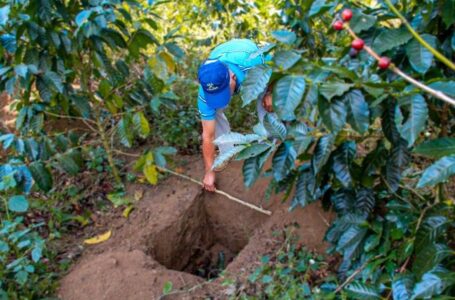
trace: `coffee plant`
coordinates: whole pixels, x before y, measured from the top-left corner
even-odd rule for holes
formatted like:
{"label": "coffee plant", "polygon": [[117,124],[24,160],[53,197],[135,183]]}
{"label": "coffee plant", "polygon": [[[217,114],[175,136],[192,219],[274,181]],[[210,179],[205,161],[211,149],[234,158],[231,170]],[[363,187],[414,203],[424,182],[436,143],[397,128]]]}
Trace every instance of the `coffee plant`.
{"label": "coffee plant", "polygon": [[[106,151],[107,158],[114,178],[120,184],[120,175],[113,159],[113,138],[117,135],[119,143],[131,148],[135,138],[148,138],[151,129],[146,114],[158,110],[162,103],[175,101],[176,97],[166,85],[172,80],[170,75],[175,67],[173,56],[167,50],[170,46],[153,35],[152,31],[159,27],[147,7],[142,9],[138,1],[46,1],[14,1],[3,7],[1,44],[3,51],[0,86],[16,100],[17,119],[16,128],[20,136],[3,137],[5,148],[24,148],[34,168],[32,175],[39,186],[49,190],[51,186],[49,160],[56,159],[64,170],[71,174],[77,173],[81,154],[80,149],[66,146],[69,137],[60,136],[63,146],[60,152],[56,144],[57,140],[49,138],[45,133],[45,122],[50,119],[61,118],[75,119],[92,131]],[[143,52],[146,47],[148,53],[146,57]],[[145,62],[145,68],[137,68]],[[25,140],[21,137],[31,135]],[[172,49],[179,47],[172,44]]]}
{"label": "coffee plant", "polygon": [[[260,95],[269,84],[273,84],[273,102],[275,114],[267,115],[263,124],[256,125],[252,134],[233,133],[217,138],[216,143],[233,143],[237,146],[229,153],[217,159],[215,165],[233,157],[244,161],[243,172],[245,186],[251,186],[262,174],[271,178],[269,192],[283,192],[290,201],[290,209],[306,205],[319,199],[326,205],[331,205],[338,216],[325,235],[331,246],[328,252],[341,254],[342,260],[338,267],[339,284],[328,287],[330,298],[340,297],[346,293],[353,299],[419,299],[453,294],[453,178],[455,171],[454,107],[455,87],[453,63],[447,57],[453,57],[455,12],[452,1],[427,1],[423,4],[406,1],[386,1],[375,3],[354,2],[347,8],[342,1],[284,1],[281,19],[292,31],[272,31],[274,41],[258,51],[273,53],[273,60],[269,65],[250,69],[242,90],[243,104],[248,105]],[[272,157],[272,169],[263,171],[267,157]]]}
{"label": "coffee plant", "polygon": [[[13,100],[13,108],[17,113],[14,132],[4,132],[0,137],[4,153],[11,159],[0,164],[0,195],[4,204],[0,210],[2,218],[0,253],[1,267],[0,293],[12,295],[17,292],[27,298],[34,296],[34,286],[40,281],[45,282],[44,277],[34,276],[43,269],[40,263],[45,243],[35,231],[36,224],[25,223],[22,215],[30,211],[29,193],[34,189],[43,193],[53,193],[55,176],[74,176],[88,167],[85,161],[92,160],[91,146],[101,146],[106,157],[108,166],[107,170],[114,178],[117,186],[121,184],[121,174],[114,156],[120,144],[130,148],[137,139],[146,139],[151,131],[148,116],[159,110],[161,105],[174,102],[178,98],[169,88],[175,66],[174,55],[179,46],[168,43],[172,36],[157,36],[154,32],[158,32],[157,15],[153,13],[153,6],[144,6],[138,1],[103,0],[77,1],[46,0],[34,1],[0,1],[0,89],[7,92]],[[172,154],[175,150],[166,148],[146,152],[147,163],[138,171],[143,172],[148,181],[155,184],[158,176],[156,165],[165,163],[163,155]],[[57,128],[61,120],[75,121],[88,135],[70,127]],[[89,163],[88,168],[104,171],[99,164]]]}
{"label": "coffee plant", "polygon": [[45,250],[45,241],[35,230],[36,228],[45,225],[41,223],[32,224],[28,227],[23,216],[19,216],[13,217],[13,214],[21,214],[27,211],[29,206],[26,196],[30,191],[32,187],[32,177],[28,168],[21,160],[13,159],[6,164],[0,165],[0,198],[2,201],[2,207],[0,211],[4,212],[0,229],[0,297],[7,300],[9,296],[16,299],[20,295],[30,298],[34,295],[34,290],[40,288],[45,291],[51,286],[54,275],[43,262],[43,253]]}
{"label": "coffee plant", "polygon": [[[52,227],[54,237],[59,235],[54,225],[73,220],[87,225],[88,216],[72,216],[53,206],[53,199],[77,196],[80,186],[62,191],[62,182],[89,172],[112,177],[115,183],[104,188],[114,206],[126,204],[121,187],[125,165],[116,156],[128,154],[124,148],[141,147],[134,168],[153,184],[157,184],[159,169],[166,165],[166,156],[177,153],[173,146],[185,153],[195,152],[199,143],[197,112],[195,108],[197,67],[214,45],[232,38],[270,39],[258,52],[271,54],[274,58],[267,65],[250,70],[242,89],[243,108],[234,102],[228,115],[236,131],[250,131],[252,104],[269,84],[273,85],[274,114],[270,114],[248,134],[232,133],[219,139],[217,143],[234,142],[237,146],[229,153],[217,159],[216,165],[233,157],[243,161],[244,184],[250,188],[261,175],[271,179],[267,194],[283,192],[292,210],[317,200],[335,210],[337,218],[326,234],[331,253],[342,256],[337,276],[324,284],[300,275],[315,271],[309,264],[286,272],[281,266],[311,260],[309,253],[291,247],[280,254],[280,265],[273,267],[266,259],[255,279],[266,287],[261,297],[286,297],[287,292],[296,297],[392,299],[442,298],[453,293],[453,204],[455,163],[454,82],[455,14],[453,0],[346,1],[330,0],[231,1],[47,0],[0,0],[0,91],[8,93],[13,101],[11,109],[17,113],[14,131],[1,125],[0,140],[0,299],[30,299],[50,296],[57,275],[49,264],[52,255],[46,242],[43,227]],[[34,215],[41,205],[36,198],[43,198],[54,220],[52,226],[37,220]],[[267,159],[272,159],[272,168],[264,170]],[[147,141],[159,146],[149,150]],[[136,175],[128,174],[127,180],[135,180]],[[65,209],[74,205],[66,202]]]}

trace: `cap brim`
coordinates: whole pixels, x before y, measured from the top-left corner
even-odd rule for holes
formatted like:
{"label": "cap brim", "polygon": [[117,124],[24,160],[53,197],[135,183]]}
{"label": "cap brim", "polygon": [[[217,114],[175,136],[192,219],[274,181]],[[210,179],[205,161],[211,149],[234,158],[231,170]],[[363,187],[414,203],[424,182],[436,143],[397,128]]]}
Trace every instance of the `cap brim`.
{"label": "cap brim", "polygon": [[223,89],[221,90],[216,93],[208,93],[204,91],[205,100],[206,100],[208,106],[214,109],[217,109],[226,107],[229,102],[231,97],[230,86],[228,85]]}

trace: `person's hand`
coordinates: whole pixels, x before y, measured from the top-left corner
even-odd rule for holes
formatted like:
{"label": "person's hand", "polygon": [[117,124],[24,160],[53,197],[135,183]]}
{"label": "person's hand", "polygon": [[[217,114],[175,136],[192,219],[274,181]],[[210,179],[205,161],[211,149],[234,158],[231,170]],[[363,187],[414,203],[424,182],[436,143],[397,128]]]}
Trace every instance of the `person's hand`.
{"label": "person's hand", "polygon": [[215,172],[213,171],[209,171],[205,173],[203,180],[203,185],[204,189],[208,191],[213,192],[215,191]]}
{"label": "person's hand", "polygon": [[262,104],[264,108],[267,112],[273,112],[272,98],[272,94],[268,92],[264,95],[262,102]]}

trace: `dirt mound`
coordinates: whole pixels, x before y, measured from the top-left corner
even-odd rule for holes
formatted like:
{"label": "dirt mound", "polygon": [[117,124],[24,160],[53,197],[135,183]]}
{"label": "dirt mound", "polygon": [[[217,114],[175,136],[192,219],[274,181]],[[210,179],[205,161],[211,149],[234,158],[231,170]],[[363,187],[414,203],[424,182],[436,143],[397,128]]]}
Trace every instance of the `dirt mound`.
{"label": "dirt mound", "polygon": [[[139,250],[125,251],[111,251],[94,256],[85,263],[79,264],[74,272],[70,272],[63,282],[61,292],[62,299],[136,299],[140,300],[147,299],[151,299],[161,291],[165,283],[177,279],[189,285],[194,285],[204,281],[198,277],[175,271],[169,270],[163,267],[143,252]],[[176,282],[175,282],[176,286],[183,286]]]}
{"label": "dirt mound", "polygon": [[[227,297],[222,284],[223,278],[214,279],[224,270],[224,277],[240,280],[256,268],[262,255],[269,253],[278,247],[274,233],[290,224],[298,223],[300,227],[297,231],[303,244],[310,249],[321,251],[327,246],[321,241],[332,216],[320,208],[319,203],[288,213],[288,204],[282,204],[279,196],[274,196],[264,208],[274,211],[271,217],[262,214],[231,201],[220,195],[202,192],[199,186],[176,177],[171,177],[156,187],[134,185],[128,186],[128,193],[132,195],[139,190],[144,190],[143,199],[135,204],[136,208],[127,220],[120,216],[99,221],[114,232],[112,237],[105,243],[85,248],[82,257],[62,280],[59,296],[63,299],[158,299],[162,294],[164,284],[169,281],[173,284],[174,293],[165,299],[197,299],[209,296],[218,299]],[[244,190],[241,173],[241,163],[236,162],[218,176],[218,187],[232,195],[259,206],[264,196],[268,180],[260,179],[252,189]],[[203,171],[202,161],[198,160],[187,165],[185,172],[196,178],[201,178]]]}

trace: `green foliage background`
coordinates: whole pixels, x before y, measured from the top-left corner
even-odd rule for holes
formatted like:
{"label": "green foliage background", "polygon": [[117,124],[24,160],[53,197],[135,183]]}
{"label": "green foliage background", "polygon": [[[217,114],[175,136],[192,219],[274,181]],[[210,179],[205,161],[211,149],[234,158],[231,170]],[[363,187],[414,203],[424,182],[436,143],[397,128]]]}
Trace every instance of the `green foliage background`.
{"label": "green foliage background", "polygon": [[[305,297],[317,298],[316,292],[330,298],[403,299],[430,298],[453,294],[453,176],[455,169],[454,108],[411,85],[391,72],[378,70],[374,59],[362,50],[355,58],[348,55],[351,39],[346,31],[336,33],[330,26],[344,7],[350,7],[355,13],[349,27],[378,53],[391,58],[395,65],[414,78],[455,98],[454,71],[442,63],[413,37],[384,1],[288,0],[264,1],[223,1],[17,0],[1,0],[0,6],[0,89],[11,95],[17,116],[15,130],[2,132],[0,139],[2,147],[0,170],[0,298],[38,298],[52,294],[57,276],[69,263],[55,260],[55,253],[48,245],[72,227],[80,228],[88,223],[91,208],[105,206],[104,201],[82,193],[85,187],[76,183],[81,173],[90,174],[103,189],[95,192],[117,205],[131,205],[123,196],[123,182],[142,176],[153,185],[158,181],[157,168],[166,167],[166,155],[199,152],[199,117],[196,108],[196,68],[214,45],[233,38],[251,38],[262,46],[261,51],[273,54],[271,64],[251,70],[242,88],[242,97],[234,100],[227,113],[235,132],[220,139],[235,141],[237,148],[231,154],[217,159],[217,164],[234,156],[243,161],[244,184],[249,187],[261,176],[271,177],[269,192],[284,193],[292,209],[319,200],[336,211],[338,217],[325,235],[333,253],[343,257],[336,277],[311,287],[305,282]],[[455,48],[455,4],[453,0],[402,1],[392,2],[422,38],[453,61]],[[263,125],[257,123],[253,102],[268,84],[273,83],[274,115],[268,115]],[[134,166],[139,174],[125,174],[120,155],[130,148],[140,148],[141,155]],[[67,119],[77,122],[81,127],[59,129],[55,124]],[[278,288],[271,291],[285,297],[287,288]],[[272,160],[272,169],[263,170],[267,158]],[[303,284],[295,275],[292,285]],[[280,276],[275,284],[285,284]],[[290,285],[289,291],[300,290]]]}

